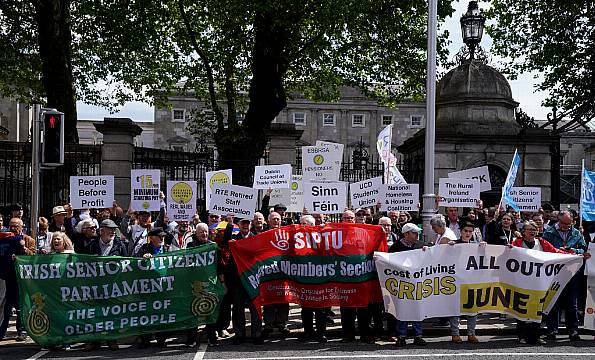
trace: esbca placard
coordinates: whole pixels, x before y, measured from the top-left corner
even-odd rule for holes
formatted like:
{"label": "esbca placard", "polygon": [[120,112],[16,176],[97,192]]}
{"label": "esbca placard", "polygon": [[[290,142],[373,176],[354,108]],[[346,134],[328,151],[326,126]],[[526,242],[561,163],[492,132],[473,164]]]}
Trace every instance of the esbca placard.
{"label": "esbca placard", "polygon": [[114,200],[114,176],[70,176],[70,202],[73,209],[104,208],[111,208]]}
{"label": "esbca placard", "polygon": [[292,180],[290,190],[290,204],[287,210],[289,212],[301,213],[303,211],[304,205],[303,186],[302,175],[292,175]]}
{"label": "esbca placard", "polygon": [[306,146],[302,147],[302,174],[304,179],[309,180],[339,181],[339,179],[342,157],[341,147],[337,145],[332,146],[328,145],[320,146]]}
{"label": "esbca placard", "polygon": [[304,191],[304,207],[311,213],[334,214],[343,212],[347,205],[347,183],[339,181],[328,182],[322,181],[307,181],[303,181]]}
{"label": "esbca placard", "polygon": [[197,185],[196,181],[167,181],[167,214],[170,220],[175,221],[191,221],[193,216],[197,211]]}

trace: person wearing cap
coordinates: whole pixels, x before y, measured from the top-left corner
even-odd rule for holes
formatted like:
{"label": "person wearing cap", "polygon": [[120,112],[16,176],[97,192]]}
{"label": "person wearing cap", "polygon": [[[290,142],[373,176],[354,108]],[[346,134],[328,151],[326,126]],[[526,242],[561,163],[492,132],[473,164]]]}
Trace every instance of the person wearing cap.
{"label": "person wearing cap", "polygon": [[178,221],[173,234],[171,237],[170,251],[175,251],[179,250],[186,249],[188,243],[192,240],[192,236],[194,233],[194,227],[190,225],[189,221]]}
{"label": "person wearing cap", "polygon": [[[421,230],[418,226],[412,223],[405,223],[401,229],[402,237],[389,248],[389,253],[407,251],[421,248],[425,250],[426,246],[421,246],[421,243],[418,241]],[[406,341],[408,322],[397,319],[397,335],[396,346],[401,347],[406,346]],[[422,337],[422,321],[413,321],[411,322],[413,329],[414,339],[413,343],[421,346],[426,345],[426,341]]]}
{"label": "person wearing cap", "polygon": [[[107,219],[101,222],[99,230],[99,236],[92,240],[88,248],[91,255],[108,256],[129,256],[125,245],[116,235],[117,224],[114,221]],[[100,349],[101,344],[99,341],[86,344],[84,349],[88,351]],[[116,340],[112,340],[107,342],[109,349],[114,350],[120,349]]]}
{"label": "person wearing cap", "polygon": [[74,237],[74,228],[71,219],[73,214],[70,205],[64,206],[55,206],[52,210],[52,222],[50,223],[49,230],[51,232],[55,232],[59,231],[64,232],[70,237]]}
{"label": "person wearing cap", "polygon": [[[166,234],[162,229],[156,227],[147,232],[147,236],[148,242],[143,244],[139,248],[133,255],[135,257],[150,258],[154,256],[168,252],[169,247],[164,240]],[[169,332],[162,332],[154,334],[158,347],[163,348],[167,346],[166,341]],[[150,346],[150,342],[153,337],[153,334],[144,334],[140,336],[140,341],[139,348],[146,348]]]}
{"label": "person wearing cap", "polygon": [[[273,211],[279,214],[281,218],[281,226],[285,226],[293,224],[292,218],[286,216],[287,207],[283,204],[279,203],[273,206]],[[270,196],[272,192],[272,188],[268,188],[266,192],[262,199],[261,205],[261,209],[260,213],[262,213],[265,218],[269,218],[268,217],[271,213],[269,204],[270,200]]]}
{"label": "person wearing cap", "polygon": [[[456,244],[468,244],[474,242],[474,237],[475,227],[473,223],[469,222],[459,222],[459,226],[461,237],[455,241],[449,241],[448,245],[452,246]],[[467,315],[467,339],[469,343],[478,343],[479,341],[475,334],[476,323],[477,319],[477,315]],[[457,343],[461,343],[462,341],[459,331],[460,316],[454,316],[449,318],[450,329],[451,331],[452,342]],[[479,244],[483,246],[487,244],[486,242],[480,240]]]}

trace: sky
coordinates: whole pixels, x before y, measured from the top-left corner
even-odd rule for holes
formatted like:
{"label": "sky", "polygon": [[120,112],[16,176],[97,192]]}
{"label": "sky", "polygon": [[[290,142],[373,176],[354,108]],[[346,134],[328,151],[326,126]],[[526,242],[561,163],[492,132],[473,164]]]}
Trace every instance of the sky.
{"label": "sky", "polygon": [[[534,85],[540,81],[539,76],[533,73],[523,74],[518,76],[517,80],[509,81],[512,89],[513,98],[520,103],[519,107],[531,117],[539,120],[546,119],[547,114],[552,109],[542,108],[541,103],[547,94],[535,91]],[[87,120],[92,119],[102,119],[105,117],[128,117],[136,121],[154,121],[153,108],[146,103],[138,102],[129,102],[119,109],[119,113],[110,114],[108,110],[103,108],[85,104],[79,101],[77,104],[78,118]],[[445,20],[444,28],[449,30],[451,43],[449,47],[450,54],[450,58],[453,59],[455,55],[463,45],[460,28],[460,17],[466,12],[468,0],[460,0],[452,3],[455,10],[453,16]],[[484,33],[483,39],[480,45],[489,53],[492,42],[489,36]],[[500,60],[492,55],[492,59],[489,64],[493,66]],[[490,5],[480,1],[480,8],[485,8]]]}

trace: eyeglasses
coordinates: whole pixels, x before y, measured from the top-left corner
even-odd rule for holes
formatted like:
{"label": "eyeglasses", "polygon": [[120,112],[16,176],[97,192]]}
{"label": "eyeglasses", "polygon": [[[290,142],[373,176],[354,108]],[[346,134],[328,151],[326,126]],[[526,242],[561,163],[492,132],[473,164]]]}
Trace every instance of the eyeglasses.
{"label": "eyeglasses", "polygon": [[86,227],[82,229],[91,229],[95,230],[98,228],[96,226],[92,226],[90,227]]}

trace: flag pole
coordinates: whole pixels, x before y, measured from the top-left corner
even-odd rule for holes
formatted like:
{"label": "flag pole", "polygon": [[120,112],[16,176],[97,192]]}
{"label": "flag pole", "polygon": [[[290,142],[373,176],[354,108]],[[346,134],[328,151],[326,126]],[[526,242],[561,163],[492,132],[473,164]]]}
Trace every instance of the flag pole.
{"label": "flag pole", "polygon": [[581,174],[581,188],[580,186],[581,192],[579,204],[579,213],[580,215],[579,226],[582,230],[583,218],[583,193],[584,175],[584,171],[585,167],[584,163],[584,159],[582,159]]}

